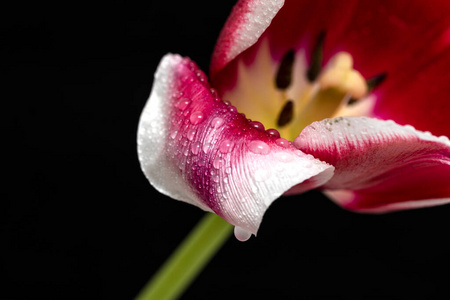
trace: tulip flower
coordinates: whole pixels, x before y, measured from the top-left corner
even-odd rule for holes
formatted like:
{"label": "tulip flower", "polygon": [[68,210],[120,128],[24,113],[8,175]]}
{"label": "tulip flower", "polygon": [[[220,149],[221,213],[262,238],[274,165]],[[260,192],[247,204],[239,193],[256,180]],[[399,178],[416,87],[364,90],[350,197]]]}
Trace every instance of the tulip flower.
{"label": "tulip flower", "polygon": [[237,3],[220,34],[212,56],[209,78],[191,59],[172,54],[166,55],[159,65],[149,100],[142,113],[138,133],[138,150],[142,168],[150,183],[160,192],[172,198],[190,203],[221,217],[234,226],[236,238],[246,240],[252,234],[256,235],[264,214],[272,202],[282,195],[301,193],[314,188],[320,189],[336,203],[351,211],[378,213],[450,203],[450,122],[446,119],[450,109],[450,88],[447,75],[450,68],[450,4],[443,0],[430,4],[425,1],[308,1],[246,0]]}

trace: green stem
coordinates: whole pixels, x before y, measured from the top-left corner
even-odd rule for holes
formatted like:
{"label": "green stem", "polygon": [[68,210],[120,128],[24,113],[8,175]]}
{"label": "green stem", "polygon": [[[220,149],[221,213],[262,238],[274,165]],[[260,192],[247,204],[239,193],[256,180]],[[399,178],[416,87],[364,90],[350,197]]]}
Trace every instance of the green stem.
{"label": "green stem", "polygon": [[135,300],[164,300],[175,299],[181,295],[189,285],[197,276],[204,267],[225,242],[232,232],[233,226],[228,223],[218,216],[214,214],[208,213],[191,232],[179,247],[141,291]]}

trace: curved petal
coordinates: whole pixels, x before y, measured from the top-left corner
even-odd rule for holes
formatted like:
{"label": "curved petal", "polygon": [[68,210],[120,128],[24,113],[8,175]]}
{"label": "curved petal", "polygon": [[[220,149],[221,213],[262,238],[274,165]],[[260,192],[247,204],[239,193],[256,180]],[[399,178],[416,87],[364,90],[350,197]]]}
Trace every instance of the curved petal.
{"label": "curved petal", "polygon": [[245,1],[241,0],[235,5],[220,34],[213,54],[210,68],[211,74],[217,73],[221,69],[238,55],[254,44],[270,24],[272,19],[283,5],[285,0],[251,0]]}
{"label": "curved petal", "polygon": [[[238,60],[222,60],[229,64],[217,72],[219,68],[212,69],[211,76],[220,94],[233,87],[238,80],[238,61],[250,62],[260,47],[268,40],[275,65],[291,49],[305,51],[307,62],[310,62],[317,38],[322,32],[326,33],[323,51],[323,66],[336,52],[345,51],[353,56],[355,67],[366,79],[382,73],[389,75],[384,83],[373,92],[376,98],[373,115],[379,118],[395,120],[399,124],[410,124],[421,130],[431,131],[433,134],[450,136],[450,126],[446,125],[446,115],[441,111],[450,112],[450,103],[447,99],[450,92],[449,80],[450,56],[450,1],[436,1],[431,5],[425,1],[415,1],[401,0],[385,2],[367,0],[329,1],[287,0],[274,18],[253,11],[252,13],[271,22],[269,27],[262,33],[258,42],[247,50],[248,44],[244,47],[234,46],[238,50],[232,53]],[[221,37],[226,36],[232,37],[239,27],[227,25],[236,23],[229,21],[226,26]],[[227,43],[218,43],[212,61],[214,66],[221,55],[222,47]],[[242,0],[239,5],[247,7]],[[235,54],[240,51],[240,55]]]}
{"label": "curved petal", "polygon": [[328,119],[314,123],[304,129],[294,142],[299,149],[335,166],[335,176],[322,187],[330,190],[328,194],[339,204],[351,210],[373,212],[382,212],[394,210],[429,206],[450,202],[450,142],[447,137],[436,137],[427,132],[419,131],[410,126],[401,126],[392,121],[385,121],[363,117],[349,117],[343,118]]}
{"label": "curved petal", "polygon": [[264,213],[270,204],[292,186],[305,182],[307,188],[314,188],[324,183],[332,176],[334,168],[302,152],[277,135],[273,130],[265,131],[261,123],[248,121],[244,115],[237,112],[235,107],[221,101],[210,87],[204,74],[189,59],[174,55],[167,55],[162,60],[155,76],[155,81],[149,100],[144,109],[140,120],[138,134],[138,151],[142,169],[153,186],[161,192],[173,198],[196,205],[205,210],[212,211],[240,229],[256,234]]}

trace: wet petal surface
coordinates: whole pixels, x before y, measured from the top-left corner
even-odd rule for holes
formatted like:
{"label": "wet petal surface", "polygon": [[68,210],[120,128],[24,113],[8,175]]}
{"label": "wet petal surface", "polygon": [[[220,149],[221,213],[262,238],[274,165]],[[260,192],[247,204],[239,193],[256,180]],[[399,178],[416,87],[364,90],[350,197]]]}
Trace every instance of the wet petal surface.
{"label": "wet petal surface", "polygon": [[351,210],[373,212],[382,212],[394,210],[429,206],[450,202],[450,143],[447,137],[436,137],[427,132],[419,131],[410,126],[401,126],[392,121],[385,121],[364,117],[333,118],[315,122],[303,130],[294,142],[299,149],[335,166],[335,176],[322,188],[331,190],[328,194],[339,204]]}
{"label": "wet petal surface", "polygon": [[173,198],[196,205],[205,210],[212,211],[239,228],[238,232],[240,237],[246,237],[245,231],[255,235],[264,213],[272,202],[289,189],[304,182],[304,189],[310,189],[321,185],[331,178],[334,168],[302,152],[283,139],[273,130],[266,130],[262,124],[256,121],[250,121],[233,106],[217,97],[217,93],[209,86],[206,76],[189,59],[169,54],[163,58],[156,74],[151,96],[141,116],[138,134],[138,151],[142,169],[153,186],[161,192]]}
{"label": "wet petal surface", "polygon": [[[386,2],[365,0],[361,1],[351,0],[344,3],[326,1],[288,0],[270,22],[269,27],[260,26],[262,34],[255,44],[254,37],[234,41],[233,48],[243,51],[234,59],[230,59],[225,63],[221,62],[221,68],[211,68],[212,79],[220,94],[232,90],[237,82],[241,82],[239,73],[240,63],[250,65],[259,52],[268,44],[273,62],[273,68],[282,61],[283,56],[294,49],[298,57],[305,57],[305,65],[311,65],[314,55],[314,46],[318,37],[326,32],[326,37],[323,47],[323,55],[322,68],[337,52],[344,51],[350,53],[355,61],[355,68],[367,79],[382,74],[387,74],[387,80],[372,94],[374,105],[365,114],[383,119],[391,119],[402,125],[409,124],[420,130],[427,130],[436,135],[450,136],[450,130],[445,112],[450,112],[450,103],[447,99],[450,92],[449,84],[450,52],[450,1],[437,1],[431,5],[427,2],[417,1],[413,3],[401,0]],[[215,51],[219,54],[230,47],[227,36],[231,37],[247,25],[245,15],[252,14],[266,20],[272,16],[260,13],[250,4],[255,1],[240,1],[239,6],[248,8],[244,11],[235,10],[222,33]],[[219,65],[220,55],[213,55],[212,66]],[[248,43],[254,43],[252,47],[248,47]],[[300,87],[301,81],[294,84]]]}

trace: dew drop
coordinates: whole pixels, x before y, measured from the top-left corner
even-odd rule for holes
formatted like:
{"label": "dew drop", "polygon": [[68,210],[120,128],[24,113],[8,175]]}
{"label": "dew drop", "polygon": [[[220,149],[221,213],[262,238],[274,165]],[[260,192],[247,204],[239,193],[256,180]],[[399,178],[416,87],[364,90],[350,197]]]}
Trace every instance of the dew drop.
{"label": "dew drop", "polygon": [[208,153],[211,147],[211,144],[209,143],[207,143],[203,145],[203,151],[205,154]]}
{"label": "dew drop", "polygon": [[203,112],[199,111],[194,111],[190,116],[190,122],[194,125],[200,124],[203,120],[204,122],[204,116]]}
{"label": "dew drop", "polygon": [[290,147],[289,146],[289,141],[283,138],[279,138],[276,140],[276,144],[284,148]]}
{"label": "dew drop", "polygon": [[189,129],[187,132],[186,136],[190,142],[191,141],[194,139],[194,138],[196,131],[195,129]]}
{"label": "dew drop", "polygon": [[188,139],[184,138],[181,140],[181,144],[183,147],[187,146],[189,142]]}
{"label": "dew drop", "polygon": [[206,75],[201,71],[200,70],[196,70],[195,73],[198,78],[200,82],[206,82],[207,80]]}
{"label": "dew drop", "polygon": [[232,141],[228,140],[223,140],[219,146],[219,151],[222,153],[227,153],[231,152],[234,146],[234,143]]}
{"label": "dew drop", "polygon": [[258,154],[266,155],[270,153],[270,149],[271,150],[269,145],[262,141],[257,140],[253,140],[255,141],[250,142],[248,146],[251,152]]}
{"label": "dew drop", "polygon": [[259,131],[263,131],[265,130],[264,125],[260,122],[256,121],[252,121],[249,123],[249,127],[250,126],[258,130]]}
{"label": "dew drop", "polygon": [[286,163],[290,162],[294,160],[294,156],[285,152],[277,152],[276,154],[275,152],[275,157],[278,161]]}
{"label": "dew drop", "polygon": [[197,155],[199,152],[201,148],[201,144],[198,142],[194,142],[196,143],[192,143],[191,146],[191,152],[195,155]]}
{"label": "dew drop", "polygon": [[223,125],[224,121],[223,119],[219,117],[215,117],[212,121],[211,123],[211,127],[216,128],[216,129],[219,128]]}
{"label": "dew drop", "polygon": [[230,105],[228,109],[230,112],[237,112],[237,108],[235,106],[231,105]]}
{"label": "dew drop", "polygon": [[232,170],[231,167],[227,167],[225,170],[226,175],[227,174],[231,174]]}
{"label": "dew drop", "polygon": [[273,137],[280,138],[280,132],[279,134],[278,130],[274,129],[269,129],[267,130],[266,131],[266,132],[269,136]]}
{"label": "dew drop", "polygon": [[240,227],[236,226],[235,225],[234,232],[236,239],[242,242],[247,241],[251,236],[253,234]]}
{"label": "dew drop", "polygon": [[212,88],[210,90],[212,96],[214,97],[218,97],[218,94],[216,89]]}
{"label": "dew drop", "polygon": [[191,101],[187,98],[184,98],[180,99],[180,100],[177,105],[178,109],[182,110],[183,111],[190,105]]}
{"label": "dew drop", "polygon": [[170,137],[173,139],[175,139],[177,135],[178,131],[176,130],[175,130],[171,132]]}
{"label": "dew drop", "polygon": [[220,176],[218,175],[214,175],[213,177],[212,175],[212,180],[217,183],[220,181]]}
{"label": "dew drop", "polygon": [[305,157],[309,160],[315,160],[314,156],[310,154],[307,154]]}

